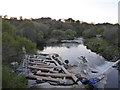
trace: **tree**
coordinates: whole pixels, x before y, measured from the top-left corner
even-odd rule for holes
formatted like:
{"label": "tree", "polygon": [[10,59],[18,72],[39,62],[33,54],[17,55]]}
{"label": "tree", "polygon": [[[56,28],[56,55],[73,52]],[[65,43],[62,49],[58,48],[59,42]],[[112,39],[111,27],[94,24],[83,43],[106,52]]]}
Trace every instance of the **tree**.
{"label": "tree", "polygon": [[[39,31],[44,33],[44,39],[47,39],[48,38],[51,31],[50,30],[49,25],[41,23],[35,22],[33,22],[33,23],[35,27],[36,32],[39,33]],[[36,35],[37,35],[37,34],[36,33]]]}
{"label": "tree", "polygon": [[65,35],[65,32],[61,30],[53,30],[51,34],[53,38],[60,40],[64,39]]}
{"label": "tree", "polygon": [[114,26],[110,27],[109,26],[104,30],[103,35],[104,39],[105,39],[112,43],[116,45],[118,45],[118,26],[116,26],[112,27]]}
{"label": "tree", "polygon": [[90,29],[83,31],[83,36],[87,38],[95,37],[97,34],[97,30],[93,29]]}
{"label": "tree", "polygon": [[19,18],[22,22],[23,18],[21,15]]}
{"label": "tree", "polygon": [[35,39],[37,39],[36,34],[36,29],[32,21],[24,21],[22,22],[21,23],[18,27],[17,33],[21,36],[26,38],[34,42],[38,41]]}
{"label": "tree", "polygon": [[10,60],[10,57],[17,56],[17,50],[16,48],[17,44],[16,46],[17,43],[11,35],[10,35],[6,32],[5,31],[2,35],[2,55],[3,61],[6,60]]}
{"label": "tree", "polygon": [[8,17],[8,15],[4,15],[4,19],[7,19]]}
{"label": "tree", "polygon": [[5,20],[2,20],[2,32],[6,32],[11,35],[15,35],[16,33],[15,26],[10,24],[11,23]]}
{"label": "tree", "polygon": [[69,18],[65,20],[65,22],[74,23],[76,21],[71,18]]}
{"label": "tree", "polygon": [[105,27],[101,26],[96,26],[95,29],[97,30],[98,34],[101,34],[102,35],[105,29]]}
{"label": "tree", "polygon": [[2,49],[3,61],[6,60],[6,62],[11,62],[11,59],[13,62],[15,58],[19,61],[21,56],[23,55],[22,47],[25,47],[28,54],[32,54],[35,53],[36,45],[36,44],[29,40],[25,38],[21,37],[17,35],[16,34],[16,28],[8,22],[7,21],[3,21],[3,26],[2,41]]}
{"label": "tree", "polygon": [[40,30],[37,34],[37,43],[42,43],[44,40],[44,33],[41,31]]}
{"label": "tree", "polygon": [[76,37],[76,32],[70,29],[69,29],[65,31],[65,35],[66,39],[74,39],[75,35]]}
{"label": "tree", "polygon": [[32,42],[32,41],[25,38],[19,37],[18,35],[18,49],[19,47],[22,51],[22,47],[25,47],[27,55],[28,54],[32,54],[36,53],[36,44]]}

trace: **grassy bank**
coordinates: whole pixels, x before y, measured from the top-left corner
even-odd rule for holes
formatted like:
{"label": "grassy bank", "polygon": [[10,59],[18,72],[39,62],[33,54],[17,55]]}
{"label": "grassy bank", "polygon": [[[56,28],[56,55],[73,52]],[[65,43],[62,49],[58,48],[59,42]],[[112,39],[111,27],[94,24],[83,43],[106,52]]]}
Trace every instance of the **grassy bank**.
{"label": "grassy bank", "polygon": [[90,38],[88,39],[88,38],[84,40],[86,41],[84,41],[86,46],[88,46],[86,47],[97,53],[101,55],[105,58],[110,61],[115,61],[119,58],[118,47],[107,41],[102,38]]}

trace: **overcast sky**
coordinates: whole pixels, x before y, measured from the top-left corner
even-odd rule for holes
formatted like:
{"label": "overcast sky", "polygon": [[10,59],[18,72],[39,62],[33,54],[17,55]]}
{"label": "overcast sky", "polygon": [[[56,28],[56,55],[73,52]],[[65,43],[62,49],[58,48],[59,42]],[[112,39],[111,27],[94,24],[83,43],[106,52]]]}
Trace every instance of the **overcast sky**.
{"label": "overcast sky", "polygon": [[117,23],[118,21],[118,3],[120,0],[0,0],[0,15],[6,15],[14,17],[24,16],[22,17],[27,18],[31,18],[50,17],[54,19],[58,19],[62,18],[66,19],[68,18],[72,18],[76,20],[84,21],[89,23],[93,22],[98,23],[102,23],[106,22],[113,23]]}

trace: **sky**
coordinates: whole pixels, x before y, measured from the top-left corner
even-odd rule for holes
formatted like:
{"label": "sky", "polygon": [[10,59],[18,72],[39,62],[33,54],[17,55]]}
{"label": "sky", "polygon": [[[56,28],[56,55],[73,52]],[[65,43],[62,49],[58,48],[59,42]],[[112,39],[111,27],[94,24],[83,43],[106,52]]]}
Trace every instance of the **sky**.
{"label": "sky", "polygon": [[51,17],[53,19],[64,19],[73,18],[74,20],[78,20],[90,23],[92,22],[97,23],[102,23],[106,22],[113,23],[118,23],[118,3],[120,0],[0,0],[0,15],[7,15],[13,17],[18,17],[23,16],[25,18],[36,18],[47,17]]}

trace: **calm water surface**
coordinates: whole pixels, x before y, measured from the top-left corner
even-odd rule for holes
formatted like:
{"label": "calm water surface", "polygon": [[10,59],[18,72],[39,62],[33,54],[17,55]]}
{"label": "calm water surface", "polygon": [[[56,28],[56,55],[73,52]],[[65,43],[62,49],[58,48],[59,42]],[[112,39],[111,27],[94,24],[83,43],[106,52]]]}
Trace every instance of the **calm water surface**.
{"label": "calm water surface", "polygon": [[[106,68],[114,62],[109,62],[103,57],[98,54],[97,55],[94,51],[93,53],[90,49],[86,49],[88,48],[83,44],[71,43],[60,43],[58,44],[54,44],[45,46],[43,50],[38,50],[39,53],[46,53],[50,54],[52,53],[56,53],[60,55],[62,57],[63,61],[67,59],[71,62],[69,63],[72,64],[78,65],[79,64],[79,60],[78,57],[83,56],[85,56],[88,61],[88,62],[90,66],[91,67],[96,69],[100,71],[101,72]],[[106,81],[107,83],[105,85],[106,88],[118,88],[118,70],[114,68],[113,68],[109,71],[105,73],[107,73],[106,77],[107,75],[107,79]]]}

